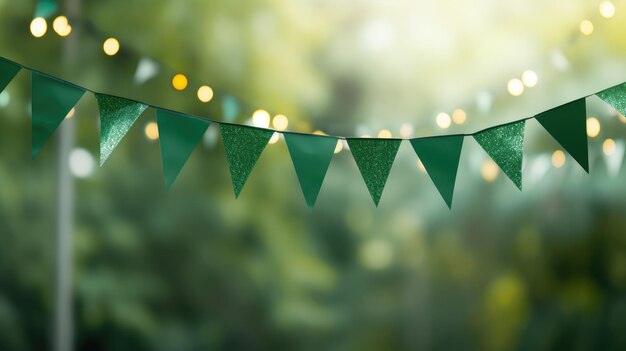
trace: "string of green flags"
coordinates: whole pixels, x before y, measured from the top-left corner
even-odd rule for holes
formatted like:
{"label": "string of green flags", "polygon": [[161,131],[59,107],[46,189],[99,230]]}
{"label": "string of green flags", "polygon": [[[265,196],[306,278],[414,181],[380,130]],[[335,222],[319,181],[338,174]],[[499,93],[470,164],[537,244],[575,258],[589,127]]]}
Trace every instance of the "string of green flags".
{"label": "string of green flags", "polygon": [[[586,127],[586,99],[588,95],[533,116],[495,126],[473,133],[423,137],[409,139],[389,138],[363,138],[310,134],[282,131],[305,200],[310,209],[315,205],[338,140],[346,141],[373,201],[377,207],[402,141],[408,140],[447,206],[451,208],[459,163],[465,137],[473,137],[516,187],[522,190],[522,168],[525,121],[535,118],[547,131],[580,165],[585,171],[589,173],[588,146]],[[94,93],[97,101],[100,117],[100,166],[104,164],[142,113],[148,108],[156,110],[165,187],[169,189],[189,157],[210,125],[214,123],[219,125],[235,196],[239,196],[256,163],[275,131],[271,129],[212,120],[117,96],[99,93],[4,58],[0,57],[0,91],[1,93],[21,69],[31,72],[32,87],[32,157],[35,158],[69,112],[86,92]],[[626,116],[626,82],[594,94],[622,114]]]}

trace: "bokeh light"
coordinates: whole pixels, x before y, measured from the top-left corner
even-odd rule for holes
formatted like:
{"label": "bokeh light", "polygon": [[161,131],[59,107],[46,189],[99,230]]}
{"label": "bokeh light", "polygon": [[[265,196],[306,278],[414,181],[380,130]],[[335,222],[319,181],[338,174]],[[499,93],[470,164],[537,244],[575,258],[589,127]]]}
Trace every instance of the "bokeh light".
{"label": "bokeh light", "polygon": [[73,28],[69,25],[67,17],[63,16],[59,16],[54,19],[53,24],[53,28],[56,33],[60,36],[63,37],[67,36],[71,33],[72,29]]}
{"label": "bokeh light", "polygon": [[343,149],[343,140],[337,140],[337,144],[334,150],[334,154],[336,154],[340,153]]}
{"label": "bokeh light", "polygon": [[522,81],[525,86],[531,88],[536,86],[538,82],[538,78],[537,73],[531,70],[527,70],[523,72],[522,77]]}
{"label": "bokeh light", "polygon": [[268,128],[270,124],[270,115],[267,111],[260,109],[254,112],[252,116],[252,122],[254,126],[262,128]]}
{"label": "bokeh light", "polygon": [[407,123],[403,123],[400,127],[400,134],[402,138],[410,138],[413,136],[414,132],[414,128],[411,124]]}
{"label": "bokeh light", "polygon": [[199,100],[200,101],[204,103],[211,101],[214,95],[213,89],[208,86],[204,85],[199,88],[197,92],[197,96]]}
{"label": "bokeh light", "polygon": [[386,129],[383,129],[379,131],[377,137],[380,138],[392,138],[392,132]]}
{"label": "bokeh light", "polygon": [[522,81],[519,79],[515,78],[510,80],[509,81],[507,85],[507,89],[510,95],[515,96],[519,96],[523,94],[524,90],[524,85]]}
{"label": "bokeh light", "polygon": [[272,120],[272,124],[275,129],[281,131],[283,131],[287,129],[289,123],[288,119],[285,115],[281,114],[277,114]]}
{"label": "bokeh light", "polygon": [[584,19],[586,20],[581,21],[579,27],[580,32],[584,35],[588,36],[592,34],[594,30],[594,26],[592,22],[590,20]]}
{"label": "bokeh light", "polygon": [[607,138],[603,143],[602,145],[603,153],[608,156],[609,156],[615,153],[616,149],[616,144],[614,140],[610,138]]}
{"label": "bokeh light", "polygon": [[181,91],[185,89],[188,85],[188,81],[187,77],[183,74],[178,74],[174,75],[171,82],[174,89]]}
{"label": "bokeh light", "polygon": [[439,128],[446,129],[450,127],[451,125],[451,117],[446,113],[439,113],[436,117],[436,123]]}
{"label": "bokeh light", "polygon": [[551,157],[551,160],[552,164],[555,168],[559,168],[563,167],[566,162],[566,157],[563,151],[561,150],[558,150],[554,151]]}
{"label": "bokeh light", "polygon": [[117,39],[113,38],[109,38],[104,41],[103,46],[103,50],[107,56],[113,56],[115,55],[119,52],[120,46],[119,42]]}
{"label": "bokeh light", "polygon": [[153,141],[158,139],[159,135],[158,126],[156,122],[151,122],[147,123],[144,130],[145,134],[148,139]]}
{"label": "bokeh light", "polygon": [[608,18],[612,18],[615,14],[615,8],[614,4],[610,1],[602,1],[599,5],[599,12],[601,16],[608,19]]}
{"label": "bokeh light", "polygon": [[75,108],[72,108],[68,113],[65,118],[66,119],[71,119],[75,114],[75,110],[76,112]]}
{"label": "bokeh light", "polygon": [[600,134],[601,128],[601,127],[600,123],[598,119],[594,117],[589,117],[586,124],[587,130],[587,135],[592,138],[596,137]]}
{"label": "bokeh light", "polygon": [[278,141],[280,137],[280,133],[274,132],[268,142],[268,144],[276,144]]}
{"label": "bokeh light", "polygon": [[464,124],[466,121],[467,116],[465,111],[462,109],[457,109],[453,111],[452,116],[452,120],[455,124],[460,125]]}
{"label": "bokeh light", "polygon": [[87,150],[80,148],[75,148],[70,152],[68,160],[68,165],[71,172],[73,176],[80,178],[85,178],[91,175],[95,169],[95,161],[92,155]]}
{"label": "bokeh light", "polygon": [[481,175],[484,180],[488,182],[492,182],[496,180],[498,176],[499,172],[499,168],[496,163],[492,160],[488,159],[483,162],[483,163],[481,167]]}
{"label": "bokeh light", "polygon": [[42,17],[37,17],[32,20],[30,24],[30,31],[33,36],[37,38],[44,36],[47,30],[47,24],[46,20]]}

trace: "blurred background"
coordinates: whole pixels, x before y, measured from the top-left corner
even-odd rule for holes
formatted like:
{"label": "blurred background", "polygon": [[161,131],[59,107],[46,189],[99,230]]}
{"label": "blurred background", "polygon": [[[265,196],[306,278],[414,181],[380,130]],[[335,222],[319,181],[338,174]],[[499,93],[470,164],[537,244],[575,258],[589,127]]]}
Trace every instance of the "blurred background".
{"label": "blurred background", "polygon": [[[103,167],[98,169],[98,115],[94,95],[86,94],[35,161],[30,158],[30,78],[24,69],[0,96],[0,330],[1,350],[51,350],[57,333],[73,329],[70,342],[75,350],[460,350],[609,350],[626,348],[626,184],[623,166],[626,119],[596,97],[587,99],[590,170],[589,176],[536,121],[527,121],[524,154],[524,191],[520,193],[471,137],[465,139],[452,210],[447,208],[407,142],[402,143],[379,207],[375,208],[346,144],[339,143],[314,210],[307,210],[284,140],[277,132],[260,159],[236,201],[217,125],[212,125],[168,193],[164,188],[154,110],[143,114]],[[0,0],[0,55],[92,89],[210,118],[290,130],[352,136],[409,137],[469,132],[528,116],[626,81],[626,1],[567,0],[333,1],[66,0],[47,21],[34,20],[35,1]],[[63,218],[70,224],[66,239],[71,283],[68,325],[56,325],[59,256],[58,227]]]}

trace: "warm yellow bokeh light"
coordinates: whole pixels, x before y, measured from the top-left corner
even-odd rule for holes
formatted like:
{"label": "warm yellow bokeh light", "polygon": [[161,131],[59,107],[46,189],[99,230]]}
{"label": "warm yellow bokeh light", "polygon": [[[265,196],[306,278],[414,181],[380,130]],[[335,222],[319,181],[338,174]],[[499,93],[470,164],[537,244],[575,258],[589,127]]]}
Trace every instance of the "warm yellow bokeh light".
{"label": "warm yellow bokeh light", "polygon": [[150,140],[157,140],[159,137],[159,135],[157,123],[154,122],[150,122],[146,124],[144,132],[145,132],[146,137]]}
{"label": "warm yellow bokeh light", "polygon": [[334,154],[336,154],[340,153],[343,149],[343,141],[341,140],[337,140],[337,144],[334,150]]}
{"label": "warm yellow bokeh light", "polygon": [[507,85],[507,89],[509,93],[513,96],[519,96],[523,94],[524,90],[524,85],[522,81],[520,79],[514,78],[509,81]]}
{"label": "warm yellow bokeh light", "polygon": [[199,88],[197,92],[197,96],[199,100],[200,101],[204,103],[211,101],[214,95],[213,89],[208,86],[204,85]]}
{"label": "warm yellow bokeh light", "polygon": [[188,81],[187,77],[183,74],[179,74],[181,73],[175,75],[172,79],[172,86],[177,90],[182,91],[182,90],[186,89],[187,85],[188,85]]}
{"label": "warm yellow bokeh light", "polygon": [[452,115],[452,119],[455,124],[460,125],[464,124],[466,120],[467,116],[465,111],[462,109],[457,109],[453,111]]}
{"label": "warm yellow bokeh light", "polygon": [[73,28],[69,25],[67,17],[63,16],[59,16],[54,19],[53,24],[53,28],[54,30],[59,36],[64,37],[70,34]]}
{"label": "warm yellow bokeh light", "polygon": [[412,125],[408,123],[405,123],[400,126],[400,134],[402,138],[409,138],[413,136],[414,130],[413,126]]}
{"label": "warm yellow bokeh light", "polygon": [[587,36],[592,34],[594,30],[594,26],[592,22],[589,20],[586,19],[582,21],[581,20],[579,28],[582,34]]}
{"label": "warm yellow bokeh light", "polygon": [[626,123],[626,117],[623,115],[619,113],[617,113],[617,116],[620,121],[620,122],[625,123]]}
{"label": "warm yellow bokeh light", "polygon": [[538,77],[536,73],[531,70],[527,70],[523,72],[522,77],[522,81],[525,86],[531,88],[536,86],[538,82]]}
{"label": "warm yellow bokeh light", "polygon": [[325,135],[327,134],[320,130],[315,130],[313,133],[313,134],[318,135]]}
{"label": "warm yellow bokeh light", "polygon": [[287,129],[289,123],[288,119],[285,115],[279,114],[272,119],[272,124],[275,129],[281,131],[283,131]]}
{"label": "warm yellow bokeh light", "polygon": [[274,132],[268,143],[271,144],[276,144],[278,142],[280,135],[281,134]]}
{"label": "warm yellow bokeh light", "polygon": [[118,53],[120,48],[120,45],[118,40],[114,38],[109,38],[104,41],[103,45],[103,49],[106,55],[111,56],[112,56]]}
{"label": "warm yellow bokeh light", "polygon": [[607,138],[603,143],[602,147],[605,155],[609,156],[615,153],[616,149],[616,144],[614,140],[610,138]]}
{"label": "warm yellow bokeh light", "polygon": [[593,117],[589,117],[586,124],[587,130],[587,134],[588,136],[593,138],[598,136],[601,130],[601,126],[599,121],[597,118]]}
{"label": "warm yellow bokeh light", "polygon": [[386,129],[383,129],[379,131],[377,136],[379,137],[377,138],[391,138],[392,136],[392,132]]}
{"label": "warm yellow bokeh light", "polygon": [[260,109],[254,112],[252,116],[252,122],[254,126],[262,128],[268,128],[270,124],[270,115],[267,111]]}
{"label": "warm yellow bokeh light", "polygon": [[422,161],[418,159],[417,165],[419,170],[423,173],[426,173],[426,171],[425,167],[422,162]]}
{"label": "warm yellow bokeh light", "polygon": [[46,34],[47,28],[47,24],[46,20],[42,17],[38,17],[34,19],[33,19],[30,24],[30,28],[31,34],[35,37],[39,38]]}
{"label": "warm yellow bokeh light", "polygon": [[557,150],[553,152],[551,159],[552,163],[555,168],[560,168],[564,165],[566,161],[566,157],[563,151],[561,150]]}
{"label": "warm yellow bokeh light", "polygon": [[614,4],[610,1],[602,1],[599,5],[599,11],[602,17],[607,18],[612,18],[615,14],[615,8]]}
{"label": "warm yellow bokeh light", "polygon": [[498,176],[499,172],[499,169],[497,165],[493,160],[489,159],[482,164],[481,169],[481,175],[485,181],[489,182],[493,182]]}
{"label": "warm yellow bokeh light", "polygon": [[440,128],[445,129],[449,128],[451,124],[451,120],[450,116],[446,113],[439,113],[436,117],[436,123]]}
{"label": "warm yellow bokeh light", "polygon": [[75,108],[72,108],[68,113],[65,118],[66,119],[71,119],[75,114]]}

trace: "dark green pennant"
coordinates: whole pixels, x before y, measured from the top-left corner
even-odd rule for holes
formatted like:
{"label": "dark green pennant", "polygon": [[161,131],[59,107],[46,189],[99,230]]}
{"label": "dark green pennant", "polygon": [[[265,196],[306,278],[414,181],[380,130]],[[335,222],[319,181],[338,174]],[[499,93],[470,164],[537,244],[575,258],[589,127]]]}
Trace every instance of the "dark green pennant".
{"label": "dark green pennant", "polygon": [[284,135],[293,164],[305,199],[309,208],[313,207],[320,190],[328,168],[332,159],[337,142],[336,138],[326,136],[289,133],[284,133]]}
{"label": "dark green pennant", "polygon": [[34,159],[38,153],[78,101],[83,95],[85,91],[84,89],[32,71],[32,150],[31,148],[32,156]]}
{"label": "dark green pennant", "polygon": [[115,148],[138,118],[148,106],[144,104],[131,100],[104,94],[95,94],[98,103],[100,114],[100,165],[103,165]]}
{"label": "dark green pennant", "polygon": [[20,71],[21,67],[7,60],[0,58],[0,94],[16,75]]}
{"label": "dark green pennant", "polygon": [[474,138],[494,161],[521,191],[522,187],[522,171],[523,147],[525,120],[491,128],[482,131],[474,134]]}
{"label": "dark green pennant", "polygon": [[568,103],[539,114],[535,116],[536,119],[582,167],[587,173],[589,172],[588,151],[588,142],[586,128],[586,108],[585,97],[581,99]]}
{"label": "dark green pennant", "polygon": [[238,197],[258,159],[275,131],[239,125],[219,124],[231,175],[235,196]]}
{"label": "dark green pennant", "polygon": [[421,161],[434,184],[449,208],[451,208],[451,206],[457,173],[464,137],[461,135],[454,135],[450,136],[412,139],[411,144]]}
{"label": "dark green pennant", "polygon": [[402,140],[392,139],[347,138],[346,139],[352,154],[375,204],[377,207],[379,202],[396,155]]}
{"label": "dark green pennant", "polygon": [[165,188],[169,189],[180,172],[182,168],[210,125],[210,121],[195,118],[178,113],[156,109],[156,111],[163,167]]}
{"label": "dark green pennant", "polygon": [[605,90],[596,94],[599,97],[608,104],[610,105],[621,114],[626,117],[626,83],[613,87]]}

